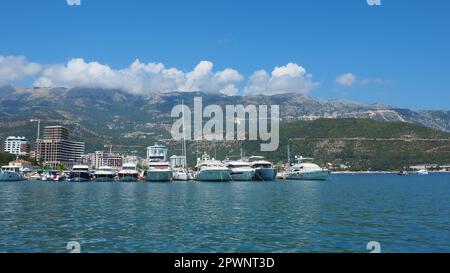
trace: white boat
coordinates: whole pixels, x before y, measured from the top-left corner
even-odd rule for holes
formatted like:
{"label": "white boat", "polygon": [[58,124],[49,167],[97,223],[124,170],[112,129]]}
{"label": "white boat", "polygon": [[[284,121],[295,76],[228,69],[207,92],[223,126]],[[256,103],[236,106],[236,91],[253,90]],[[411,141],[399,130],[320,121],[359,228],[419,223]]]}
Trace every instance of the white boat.
{"label": "white boat", "polygon": [[102,182],[114,181],[114,180],[116,177],[116,172],[109,166],[101,166],[103,167],[99,167],[94,173],[95,177],[95,181]]}
{"label": "white boat", "polygon": [[234,181],[250,181],[252,180],[254,175],[254,171],[248,162],[247,162],[241,160],[237,161],[228,161],[225,163],[226,167],[230,169],[231,173],[231,179]]}
{"label": "white boat", "polygon": [[196,176],[197,181],[214,182],[226,182],[231,180],[231,173],[230,169],[226,167],[223,163],[214,159],[210,159],[209,155],[205,153],[202,158],[197,160],[198,164],[196,165],[197,173],[197,178]]}
{"label": "white boat", "polygon": [[189,180],[189,173],[185,170],[187,169],[181,168],[177,168],[173,169],[173,180],[178,181],[185,181]]}
{"label": "white boat", "polygon": [[316,164],[312,163],[313,158],[296,157],[298,163],[294,164],[287,173],[287,179],[294,180],[327,180],[330,173],[328,169],[322,168]]}
{"label": "white boat", "polygon": [[171,182],[173,177],[173,171],[170,166],[171,165],[167,162],[149,162],[148,167],[149,165],[149,167],[146,173],[146,180],[152,182]]}
{"label": "white boat", "polygon": [[428,175],[429,173],[426,169],[422,169],[418,171],[417,170],[417,174],[422,175]]}
{"label": "white boat", "polygon": [[249,159],[249,163],[254,172],[253,180],[258,181],[271,181],[275,179],[277,173],[271,162],[267,161],[264,157],[260,156],[251,156]]}
{"label": "white boat", "polygon": [[0,182],[9,181],[7,182],[14,181],[21,181],[25,180],[25,178],[20,170],[20,167],[16,165],[8,165],[6,166],[2,166],[0,172]]}
{"label": "white boat", "polygon": [[118,173],[119,180],[123,182],[131,182],[138,181],[139,175],[139,173],[137,169],[137,165],[134,163],[126,163],[124,164],[123,164],[122,168]]}

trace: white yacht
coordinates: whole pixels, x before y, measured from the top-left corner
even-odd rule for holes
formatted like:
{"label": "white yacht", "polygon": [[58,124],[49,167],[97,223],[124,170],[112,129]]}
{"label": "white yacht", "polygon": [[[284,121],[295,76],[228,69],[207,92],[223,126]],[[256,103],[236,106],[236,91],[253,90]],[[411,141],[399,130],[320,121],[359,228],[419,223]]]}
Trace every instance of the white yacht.
{"label": "white yacht", "polygon": [[147,153],[148,169],[145,173],[145,177],[147,181],[154,182],[171,182],[173,177],[173,171],[170,165],[167,161],[167,157],[168,149],[164,146],[156,144],[147,148]]}
{"label": "white yacht", "polygon": [[327,180],[330,173],[328,169],[322,168],[316,164],[312,163],[313,158],[306,158],[299,156],[301,157],[296,157],[297,163],[293,165],[287,173],[287,178],[291,180]]}
{"label": "white yacht", "polygon": [[197,160],[197,166],[196,164],[197,174],[197,181],[222,182],[226,182],[231,180],[231,173],[230,169],[226,167],[223,163],[214,159],[210,159],[209,155],[205,153],[202,158]]}
{"label": "white yacht", "polygon": [[225,163],[226,167],[230,169],[231,171],[231,177],[233,181],[250,181],[252,180],[254,175],[254,171],[249,163],[241,160],[237,161],[228,161]]}
{"label": "white yacht", "polygon": [[131,182],[138,181],[139,177],[139,172],[137,169],[137,164],[133,163],[126,163],[124,164],[123,164],[122,168],[118,173],[119,180],[123,182]]}
{"label": "white yacht", "polygon": [[10,165],[6,166],[2,166],[0,172],[0,182],[7,181],[21,181],[25,180],[25,179],[21,171],[20,172],[20,167],[16,165]]}
{"label": "white yacht", "polygon": [[422,169],[418,171],[417,170],[417,174],[422,175],[428,175],[429,173],[426,169]]}
{"label": "white yacht", "polygon": [[272,163],[266,160],[265,159],[264,157],[260,156],[251,156],[249,159],[249,163],[252,168],[254,172],[253,180],[258,181],[271,181],[275,179],[277,174],[275,168],[274,168]]}
{"label": "white yacht", "polygon": [[189,180],[189,175],[188,171],[184,168],[174,168],[173,171],[173,180],[178,181],[185,181]]}
{"label": "white yacht", "polygon": [[115,171],[109,166],[101,166],[103,167],[99,167],[94,173],[95,177],[95,181],[102,182],[114,181],[117,175]]}

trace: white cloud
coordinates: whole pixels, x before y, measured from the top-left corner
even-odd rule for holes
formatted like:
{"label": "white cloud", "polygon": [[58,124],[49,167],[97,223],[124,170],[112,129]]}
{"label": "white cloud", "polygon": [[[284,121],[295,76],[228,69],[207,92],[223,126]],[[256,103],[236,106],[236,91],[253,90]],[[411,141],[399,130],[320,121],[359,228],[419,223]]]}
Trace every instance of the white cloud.
{"label": "white cloud", "polygon": [[81,0],[66,0],[67,4],[70,6],[80,6],[81,4]]}
{"label": "white cloud", "polygon": [[25,57],[21,56],[4,56],[0,55],[0,84],[4,84],[10,82],[24,79],[31,76],[36,75],[40,71],[42,67],[38,63],[29,62]]}
{"label": "white cloud", "polygon": [[336,83],[341,86],[350,87],[355,83],[357,79],[356,75],[355,75],[351,73],[347,73],[342,75],[341,75],[336,78]]}
{"label": "white cloud", "polygon": [[307,74],[304,68],[294,63],[289,63],[285,66],[279,67],[275,67],[270,76],[265,70],[257,71],[251,75],[248,83],[244,90],[244,95],[254,95],[258,94],[271,95],[285,93],[307,93],[314,88],[319,86],[320,84],[313,81],[311,74]]}
{"label": "white cloud", "polygon": [[56,65],[50,66],[44,70],[41,77],[35,81],[34,86],[47,87],[61,86],[68,87],[92,87],[114,89],[121,89],[133,93],[166,92],[178,90],[187,92],[192,91],[220,92],[229,94],[237,91],[235,84],[244,78],[236,71],[232,69],[227,69],[217,72],[213,72],[213,63],[206,61],[202,61],[195,67],[193,71],[186,73],[175,68],[167,68],[161,63],[142,63],[138,60],[134,61],[130,66],[124,69],[116,70],[107,65],[101,64],[97,62],[86,62],[82,59],[72,59],[65,65]]}

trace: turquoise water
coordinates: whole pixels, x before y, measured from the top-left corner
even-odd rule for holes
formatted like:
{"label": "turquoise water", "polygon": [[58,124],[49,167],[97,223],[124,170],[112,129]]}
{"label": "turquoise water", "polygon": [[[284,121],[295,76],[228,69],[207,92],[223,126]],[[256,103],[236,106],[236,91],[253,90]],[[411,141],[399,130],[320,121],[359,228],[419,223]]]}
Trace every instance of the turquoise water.
{"label": "turquoise water", "polygon": [[239,182],[229,183],[176,182],[172,183],[47,183],[43,182],[21,183],[0,183],[0,252],[66,252],[67,241],[76,241],[80,243],[82,252],[368,252],[365,247],[369,241],[379,241],[382,252],[450,252],[450,174],[433,174],[428,176],[411,175],[403,177],[392,175],[334,175],[330,181]]}

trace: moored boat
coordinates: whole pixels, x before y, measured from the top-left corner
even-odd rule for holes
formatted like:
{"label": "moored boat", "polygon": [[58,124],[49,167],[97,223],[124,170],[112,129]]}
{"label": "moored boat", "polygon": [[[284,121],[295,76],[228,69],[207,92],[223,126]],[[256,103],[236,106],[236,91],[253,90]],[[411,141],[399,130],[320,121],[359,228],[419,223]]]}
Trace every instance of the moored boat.
{"label": "moored boat", "polygon": [[253,181],[273,181],[276,177],[277,172],[276,171],[272,163],[264,159],[264,157],[260,156],[250,156],[249,161],[250,165],[254,171]]}
{"label": "moored boat", "polygon": [[322,168],[316,164],[312,163],[313,158],[296,157],[298,163],[294,164],[290,169],[287,174],[287,178],[290,180],[327,180],[330,173],[328,169]]}
{"label": "moored boat", "polygon": [[173,172],[168,162],[149,162],[149,167],[147,171],[145,176],[147,181],[154,182],[168,182],[172,181],[173,176]]}
{"label": "moored boat", "polygon": [[248,162],[247,162],[241,160],[237,161],[228,161],[225,163],[226,167],[230,169],[231,173],[231,179],[234,181],[250,181],[252,180],[254,175],[254,171]]}
{"label": "moored boat", "polygon": [[137,165],[134,163],[127,163],[123,164],[122,168],[118,173],[118,175],[119,181],[124,182],[133,182],[138,181],[139,177],[139,173],[137,169]]}
{"label": "moored boat", "polygon": [[94,173],[95,179],[95,181],[100,182],[107,182],[114,181],[116,177],[116,172],[109,166],[101,166],[103,167],[99,167]]}
{"label": "moored boat", "polygon": [[209,155],[205,153],[202,157],[202,159],[198,159],[198,163],[196,166],[197,172],[197,176],[195,180],[205,182],[227,182],[231,180],[231,173],[230,169],[226,167],[223,163],[214,159],[210,159]]}
{"label": "moored boat", "polygon": [[20,169],[20,167],[15,165],[9,165],[5,166],[2,166],[0,172],[0,182],[6,182],[21,181],[25,180],[25,178],[21,172]]}
{"label": "moored boat", "polygon": [[91,172],[89,170],[89,166],[85,165],[75,165],[72,167],[72,171],[69,174],[69,180],[72,182],[87,182],[91,181],[93,177]]}

